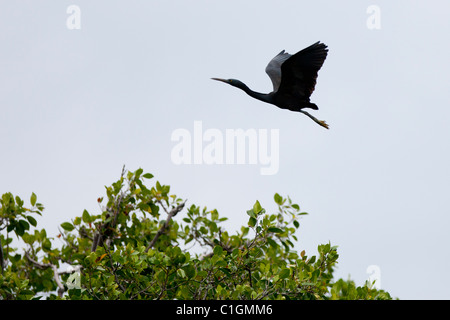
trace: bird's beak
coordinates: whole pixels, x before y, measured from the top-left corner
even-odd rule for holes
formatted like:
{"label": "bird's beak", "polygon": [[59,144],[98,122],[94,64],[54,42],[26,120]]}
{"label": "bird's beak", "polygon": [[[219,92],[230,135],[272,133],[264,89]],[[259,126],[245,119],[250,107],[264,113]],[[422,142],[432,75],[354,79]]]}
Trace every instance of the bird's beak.
{"label": "bird's beak", "polygon": [[227,83],[229,82],[225,79],[217,78],[210,78],[213,80],[221,81]]}

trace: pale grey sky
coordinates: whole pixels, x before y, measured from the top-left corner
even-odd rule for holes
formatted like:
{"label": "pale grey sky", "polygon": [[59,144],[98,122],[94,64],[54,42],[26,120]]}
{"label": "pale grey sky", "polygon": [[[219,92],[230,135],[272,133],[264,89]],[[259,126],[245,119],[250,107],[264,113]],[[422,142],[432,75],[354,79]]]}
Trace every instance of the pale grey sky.
{"label": "pale grey sky", "polygon": [[[27,200],[33,191],[47,208],[38,224],[56,235],[59,224],[81,214],[83,210],[100,213],[95,199],[104,194],[104,186],[118,179],[123,164],[131,171],[141,167],[190,203],[217,209],[230,219],[225,226],[234,229],[247,222],[246,212],[257,199],[269,210],[274,210],[273,193],[288,195],[310,214],[302,218],[298,246],[313,255],[318,244],[329,242],[340,247],[337,276],[354,279],[360,285],[368,278],[367,268],[373,264],[379,268],[382,288],[401,299],[450,299],[450,281],[444,272],[450,267],[449,239],[450,137],[449,1],[314,1],[171,1],[34,1],[0,1],[0,165],[1,169],[0,194],[9,191]],[[260,175],[260,165],[175,165],[170,156],[175,143],[171,139],[172,133],[179,128],[194,132],[194,121],[201,121],[203,130],[213,129],[224,134],[228,128],[279,130],[279,171],[273,175]],[[269,60],[282,50],[294,53],[319,40],[329,45],[329,54],[320,72],[316,89],[311,98],[321,109],[311,112],[331,125],[328,131],[301,114],[279,109],[246,96],[242,91],[209,79],[215,77],[240,79],[255,91],[270,92],[273,86],[264,71]],[[66,23],[70,4],[80,8],[80,29],[69,29]],[[373,4],[380,10],[380,29],[369,30],[366,22],[372,15],[366,11]]]}

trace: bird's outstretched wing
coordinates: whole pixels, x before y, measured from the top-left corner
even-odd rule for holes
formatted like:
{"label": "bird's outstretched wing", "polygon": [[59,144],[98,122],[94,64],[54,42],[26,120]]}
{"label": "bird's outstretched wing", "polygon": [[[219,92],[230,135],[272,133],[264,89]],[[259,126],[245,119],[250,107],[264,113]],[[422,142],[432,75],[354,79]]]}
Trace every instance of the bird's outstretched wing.
{"label": "bird's outstretched wing", "polygon": [[327,46],[317,41],[316,43],[302,50],[288,58],[281,66],[281,81],[278,90],[278,94],[286,94],[293,95],[299,99],[305,99],[309,100],[310,95],[313,93],[316,83],[318,72],[322,66],[327,56]]}
{"label": "bird's outstretched wing", "polygon": [[265,70],[272,82],[273,86],[273,92],[277,91],[280,85],[282,72],[281,71],[281,66],[291,55],[287,53],[286,54],[284,49],[270,61]]}

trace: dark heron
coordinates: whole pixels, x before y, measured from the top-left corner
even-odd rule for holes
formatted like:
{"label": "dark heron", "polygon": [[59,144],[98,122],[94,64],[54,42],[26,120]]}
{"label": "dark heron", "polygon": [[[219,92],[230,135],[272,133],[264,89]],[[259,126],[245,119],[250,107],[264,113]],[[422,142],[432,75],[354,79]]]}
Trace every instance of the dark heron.
{"label": "dark heron", "polygon": [[250,89],[241,81],[234,79],[227,79],[213,78],[211,79],[221,81],[236,87],[244,91],[253,98],[272,104],[280,108],[303,113],[320,125],[328,129],[326,122],[318,119],[302,109],[307,108],[318,110],[317,105],[310,102],[310,97],[314,90],[316,83],[318,72],[322,66],[327,56],[327,47],[324,43],[317,42],[293,55],[287,53],[283,50],[270,61],[265,70],[269,76],[273,84],[273,91],[267,94],[256,92]]}

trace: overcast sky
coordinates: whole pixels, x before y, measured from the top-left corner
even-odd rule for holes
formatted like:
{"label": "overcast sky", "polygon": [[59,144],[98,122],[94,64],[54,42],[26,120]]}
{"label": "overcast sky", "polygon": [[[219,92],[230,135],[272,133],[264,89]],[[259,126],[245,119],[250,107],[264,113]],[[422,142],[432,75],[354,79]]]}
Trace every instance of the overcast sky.
{"label": "overcast sky", "polygon": [[[402,299],[450,299],[450,281],[446,273],[450,266],[450,215],[449,202],[450,180],[450,86],[449,1],[261,1],[202,1],[198,0],[120,1],[31,1],[1,1],[0,8],[0,193],[11,192],[27,200],[33,191],[46,208],[38,226],[56,236],[59,224],[81,214],[85,208],[93,214],[101,213],[95,199],[104,195],[104,186],[118,180],[123,165],[133,171],[141,167],[162,183],[170,185],[172,192],[194,204],[218,209],[221,215],[231,219],[224,225],[232,230],[247,222],[246,210],[258,199],[268,211],[275,211],[273,193],[289,196],[310,214],[301,219],[298,248],[305,249],[309,255],[316,254],[318,244],[330,242],[339,247],[338,277],[351,277],[360,286],[369,277],[368,268],[375,265],[382,288]],[[279,109],[251,98],[238,89],[209,79],[215,77],[240,79],[255,91],[270,92],[273,86],[264,71],[269,60],[282,50],[294,53],[319,40],[328,45],[329,54],[319,74],[317,85],[311,99],[320,109],[311,113],[330,124],[330,131],[322,128],[302,114]],[[263,132],[278,132],[278,170],[269,175],[261,175],[262,159],[259,155],[255,164],[179,164],[173,159],[174,131],[191,133],[193,151],[195,124],[201,124],[201,130],[225,138],[227,130],[255,130],[259,142],[264,140]],[[211,142],[203,141],[202,148]]]}

